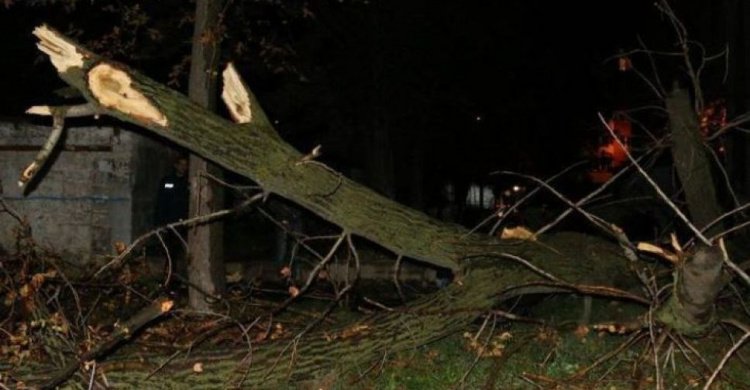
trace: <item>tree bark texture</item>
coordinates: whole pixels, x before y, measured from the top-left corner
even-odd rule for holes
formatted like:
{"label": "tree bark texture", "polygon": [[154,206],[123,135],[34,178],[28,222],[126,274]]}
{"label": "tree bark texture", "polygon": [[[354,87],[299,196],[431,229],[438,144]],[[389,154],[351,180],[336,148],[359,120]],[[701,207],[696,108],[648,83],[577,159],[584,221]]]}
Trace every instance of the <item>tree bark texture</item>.
{"label": "tree bark texture", "polygon": [[[254,180],[266,190],[289,199],[337,225],[346,233],[366,238],[400,255],[455,270],[457,278],[449,287],[395,311],[382,312],[333,334],[311,331],[297,339],[253,346],[251,361],[245,361],[247,346],[232,359],[204,360],[204,373],[194,373],[188,367],[170,366],[148,388],[178,388],[168,384],[183,377],[194,388],[208,388],[217,384],[217,375],[208,372],[225,373],[230,365],[238,375],[231,379],[252,387],[277,388],[280,382],[325,376],[333,370],[363,369],[388,351],[412,348],[461,329],[500,300],[524,293],[559,291],[574,291],[607,295],[614,292],[598,286],[625,287],[634,282],[621,248],[610,241],[575,233],[557,234],[541,241],[499,240],[493,237],[473,235],[459,225],[443,223],[377,194],[301,154],[279,138],[251,94],[252,121],[242,124],[235,124],[217,116],[176,92],[126,67],[101,58],[46,27],[39,27],[35,33],[41,38],[40,48],[49,55],[64,80],[80,90],[87,99],[107,114],[143,127],[204,157],[227,169]],[[116,92],[113,99],[102,101],[103,89]],[[131,373],[118,378],[126,382]],[[636,301],[645,302],[642,298],[631,296]]]}
{"label": "tree bark texture", "polygon": [[[672,138],[672,145],[671,149],[674,162],[683,190],[692,221],[699,229],[706,226],[720,216],[722,212],[717,195],[712,172],[712,159],[710,155],[709,145],[705,144],[699,126],[697,115],[693,110],[687,90],[676,89],[667,97],[666,104],[669,116]],[[722,230],[720,223],[707,231],[707,236],[710,237]]]}
{"label": "tree bark texture", "polygon": [[[147,380],[147,374],[158,367],[169,354],[148,356],[138,355],[137,362],[132,358],[122,361],[114,360],[99,365],[109,381],[119,389],[210,389],[230,387],[277,389],[287,382],[318,381],[329,375],[342,379],[341,374],[348,372],[364,372],[387,353],[413,348],[462,330],[479,315],[492,308],[495,303],[531,291],[551,291],[552,287],[537,285],[545,280],[518,263],[509,262],[500,267],[494,259],[476,258],[471,260],[461,283],[454,283],[442,290],[395,311],[378,313],[358,322],[324,332],[315,329],[296,340],[293,335],[285,339],[264,343],[254,343],[251,355],[243,341],[239,341],[234,349],[213,354],[194,350],[188,359],[181,356]],[[537,254],[554,269],[567,268],[572,279],[595,280],[613,279],[612,284],[628,280],[626,268],[618,247],[603,240],[575,233],[563,233],[551,237],[543,243],[546,247],[567,248],[563,251],[549,250]],[[201,363],[202,371],[197,373],[194,369],[195,363]],[[609,268],[604,268],[602,264],[609,264]]]}
{"label": "tree bark texture", "polygon": [[718,246],[712,247],[701,247],[678,268],[675,277],[673,293],[657,314],[659,320],[670,325],[674,329],[683,334],[696,335],[704,334],[712,328],[716,320],[714,308],[714,303],[719,293],[726,285],[728,281],[722,271],[723,261],[723,253]]}
{"label": "tree bark texture", "polygon": [[[222,1],[218,0],[197,0],[195,17],[189,85],[189,98],[201,106],[212,112],[216,110],[217,94],[217,71],[219,55],[219,41],[218,30]],[[192,309],[203,311],[211,309],[204,293],[215,294],[224,291],[223,240],[223,225],[218,222],[194,226],[188,232],[189,260],[188,275],[191,285],[198,286],[201,291],[189,288],[189,302]],[[190,207],[190,218],[216,211],[222,208],[222,190],[213,182],[208,179],[204,173],[208,173],[214,176],[221,176],[221,170],[197,154],[190,155],[189,171],[191,192]]]}

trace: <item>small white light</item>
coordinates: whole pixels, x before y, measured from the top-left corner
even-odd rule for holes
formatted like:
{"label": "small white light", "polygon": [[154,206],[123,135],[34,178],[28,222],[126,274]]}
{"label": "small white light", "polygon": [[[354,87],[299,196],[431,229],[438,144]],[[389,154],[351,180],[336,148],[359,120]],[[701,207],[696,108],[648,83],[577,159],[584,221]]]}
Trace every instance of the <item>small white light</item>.
{"label": "small white light", "polygon": [[521,187],[517,185],[514,185],[513,187],[513,191],[515,192],[519,192],[521,189]]}
{"label": "small white light", "polygon": [[165,183],[164,186],[164,188],[170,189],[174,188],[174,183]]}

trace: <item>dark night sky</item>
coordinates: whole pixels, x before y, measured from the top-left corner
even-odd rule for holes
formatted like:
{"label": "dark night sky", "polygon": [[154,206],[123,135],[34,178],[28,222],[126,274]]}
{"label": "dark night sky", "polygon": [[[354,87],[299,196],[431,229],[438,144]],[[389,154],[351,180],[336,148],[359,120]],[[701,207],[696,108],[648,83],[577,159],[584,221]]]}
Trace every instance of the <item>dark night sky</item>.
{"label": "dark night sky", "polygon": [[[407,84],[415,66],[420,74],[434,74],[437,83],[410,88],[422,94],[436,94],[460,100],[459,109],[452,113],[451,123],[466,127],[460,132],[470,140],[476,138],[476,151],[485,155],[520,149],[537,159],[542,156],[546,163],[540,170],[545,171],[576,160],[584,129],[594,123],[596,112],[617,109],[618,84],[614,61],[606,64],[602,60],[616,53],[619,48],[632,48],[637,44],[636,34],[647,38],[662,27],[652,0],[559,2],[509,2],[476,0],[443,4],[423,1],[388,2],[382,8],[384,34],[399,34],[399,40],[389,40],[388,63],[392,68],[386,75]],[[63,86],[46,60],[40,62],[30,33],[35,25],[45,22],[63,30],[70,24],[69,17],[56,8],[31,8],[17,4],[0,11],[0,46],[3,50],[0,77],[0,116],[17,117],[30,105],[47,103],[51,100],[50,89]],[[258,81],[262,85],[261,98],[283,83]],[[101,27],[100,19],[89,17],[80,27],[84,29]],[[164,78],[164,70],[144,70],[156,79]],[[419,112],[418,115],[442,115],[434,120],[444,122],[446,113]],[[273,112],[273,100],[269,98],[267,108]],[[483,116],[480,124],[473,120],[477,115]],[[332,1],[330,7],[346,7]],[[184,36],[184,46],[189,45],[189,36]],[[409,96],[401,98],[408,104]]]}

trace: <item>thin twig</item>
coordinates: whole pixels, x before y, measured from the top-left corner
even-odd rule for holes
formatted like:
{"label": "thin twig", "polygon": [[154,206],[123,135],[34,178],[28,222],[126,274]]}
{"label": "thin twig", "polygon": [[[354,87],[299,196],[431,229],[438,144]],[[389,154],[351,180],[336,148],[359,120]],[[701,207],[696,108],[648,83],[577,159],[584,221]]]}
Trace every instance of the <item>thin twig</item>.
{"label": "thin twig", "polygon": [[96,360],[94,360],[92,365],[90,378],[88,388],[88,390],[92,390],[93,389],[94,381],[96,370]]}
{"label": "thin twig", "polygon": [[[488,235],[495,235],[495,233],[504,220],[529,199],[543,188],[542,186],[538,186],[531,191],[518,201],[516,202],[503,212],[503,215],[499,217],[497,221],[493,226]],[[545,180],[545,183],[549,184],[556,179],[573,169],[587,162],[588,161],[580,161],[569,166]],[[487,219],[494,218],[498,213],[494,213]]]}
{"label": "thin twig", "polygon": [[528,175],[507,171],[499,171],[498,174],[512,175],[526,178],[535,182],[545,187],[549,191],[569,206],[573,208],[581,214],[594,225],[598,227],[607,233],[613,235],[612,229],[609,223],[598,217],[582,209],[554,188],[538,178]]}
{"label": "thin twig", "polygon": [[489,344],[493,337],[497,321],[497,316],[493,314],[488,316],[476,336],[474,337],[474,341],[476,341],[490,318],[491,317],[493,319],[491,327],[486,340],[484,344],[478,352],[477,350],[477,355],[470,366],[466,371],[457,384],[454,388],[462,388],[465,382],[469,375],[473,370]]}
{"label": "thin twig", "polygon": [[27,225],[25,218],[24,218],[13,208],[9,205],[3,197],[1,187],[0,188],[0,206],[4,207],[2,211],[6,212],[10,215],[15,219],[22,225]]}
{"label": "thin twig", "polygon": [[401,264],[402,263],[403,255],[399,255],[394,265],[393,276],[393,281],[399,295],[403,303],[406,303],[406,300],[402,291],[398,278],[399,273]]}
{"label": "thin twig", "polygon": [[115,258],[100,268],[93,276],[95,278],[101,275],[104,271],[113,266],[119,265],[127,256],[131,254],[134,249],[153,236],[168,229],[173,230],[179,227],[188,226],[188,227],[213,221],[239,211],[251,205],[262,198],[262,194],[258,194],[234,208],[221,210],[210,214],[203,215],[173,223],[158,228],[139,237],[134,241],[121,253]]}
{"label": "thin twig", "polygon": [[656,389],[659,390],[662,388],[662,379],[660,371],[658,356],[658,347],[656,339],[654,332],[654,326],[653,313],[656,308],[652,305],[648,312],[648,332],[651,346],[652,344],[655,371],[656,381]]}
{"label": "thin twig", "polygon": [[706,246],[711,246],[711,242],[700,232],[682,212],[669,198],[646,172],[628,150],[609,125],[601,113],[597,114],[601,122],[619,146],[619,147],[623,149],[628,158],[646,180],[654,189],[662,199],[677,215],[695,234]]}
{"label": "thin twig", "polygon": [[708,380],[702,390],[709,390],[711,385],[720,372],[723,368],[733,353],[743,345],[750,337],[750,331],[748,331],[735,343],[725,355]]}
{"label": "thin twig", "polygon": [[742,225],[750,224],[750,220],[744,224],[740,225],[712,238],[712,239],[717,241],[722,252],[724,263],[739,276],[750,286],[750,276],[742,270],[742,268],[736,264],[729,258],[729,254],[726,249],[723,239],[718,238],[729,233]]}
{"label": "thin twig", "polygon": [[728,217],[736,213],[738,213],[744,210],[749,207],[750,207],[750,202],[745,204],[723,214],[700,229],[702,233],[706,231],[719,222]]}
{"label": "thin twig", "polygon": [[[632,165],[625,167],[618,172],[611,178],[586,196],[575,203],[576,207],[580,208],[602,192],[627,172]],[[569,207],[551,222],[534,233],[536,237],[551,229],[577,208],[574,207]],[[638,159],[644,158],[646,156],[643,156]]]}
{"label": "thin twig", "polygon": [[732,186],[730,178],[728,173],[721,162],[720,158],[716,153],[714,149],[707,143],[703,142],[702,144],[713,158],[716,166],[721,174],[724,180],[724,184],[727,190],[731,196],[735,207],[739,207],[740,203],[739,199],[734,190]]}
{"label": "thin twig", "polygon": [[638,34],[637,39],[646,54],[650,64],[658,89],[662,94],[661,96],[664,96],[666,94],[663,85],[659,76],[658,68],[657,68],[651,51],[646,47],[645,43]]}
{"label": "thin twig", "polygon": [[690,43],[695,44],[695,42],[688,40],[687,28],[685,26],[676,15],[667,0],[662,0],[655,4],[658,9],[667,16],[674,28],[678,43],[682,50],[682,55],[686,69],[686,71],[692,82],[695,100],[694,107],[696,115],[703,110],[703,98],[702,89],[700,83],[699,75],[694,69],[690,56]]}
{"label": "thin twig", "polygon": [[550,280],[560,283],[565,284],[563,280],[540,268],[532,264],[527,260],[519,256],[508,253],[500,253],[495,256],[501,257],[508,258],[517,262],[525,266],[535,272]]}
{"label": "thin twig", "polygon": [[743,309],[744,312],[747,317],[750,317],[750,310],[745,302],[745,301],[742,295],[738,289],[734,284],[730,282],[728,285],[733,292],[737,297],[739,303]]}
{"label": "thin twig", "polygon": [[308,278],[304,286],[300,288],[297,294],[289,298],[272,311],[277,314],[285,308],[308,290],[317,276],[318,272],[333,258],[341,243],[345,240],[349,233],[345,231],[341,233],[338,239],[331,248],[328,253],[313,269],[308,276]]}
{"label": "thin twig", "polygon": [[167,274],[163,286],[169,286],[170,281],[172,273],[172,265],[173,267],[170,251],[167,246],[160,233],[157,230],[156,235],[162,246],[164,250],[167,260]]}
{"label": "thin twig", "polygon": [[577,379],[582,377],[592,370],[610,359],[631,346],[637,342],[641,339],[645,337],[645,332],[635,332],[624,342],[614,349],[607,353],[602,356],[590,365],[579,370],[574,374],[567,379],[572,380]]}

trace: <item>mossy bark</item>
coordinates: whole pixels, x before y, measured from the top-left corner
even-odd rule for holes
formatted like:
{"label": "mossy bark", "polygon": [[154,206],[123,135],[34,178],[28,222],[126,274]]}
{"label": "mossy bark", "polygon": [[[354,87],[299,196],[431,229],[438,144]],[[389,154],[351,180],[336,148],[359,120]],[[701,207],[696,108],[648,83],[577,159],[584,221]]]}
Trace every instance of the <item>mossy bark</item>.
{"label": "mossy bark", "polygon": [[714,326],[716,321],[714,303],[720,291],[725,287],[729,280],[722,271],[723,261],[723,253],[720,247],[701,247],[681,265],[676,269],[674,282],[673,293],[667,301],[656,313],[657,319],[679,333],[694,336],[699,336],[706,333]]}
{"label": "mossy bark", "polygon": [[[342,228],[345,232],[366,238],[398,254],[457,271],[459,280],[437,293],[392,312],[383,312],[342,330],[333,338],[321,332],[311,331],[292,344],[287,340],[254,346],[250,365],[239,364],[247,353],[246,349],[214,359],[204,356],[195,359],[204,363],[202,373],[193,372],[191,361],[170,365],[148,382],[147,388],[214,388],[220,384],[241,380],[246,386],[277,388],[281,382],[323,377],[334,370],[364,370],[387,351],[413,348],[461,329],[500,300],[521,292],[558,290],[572,287],[573,283],[625,286],[633,282],[621,249],[611,242],[578,234],[563,234],[551,237],[547,242],[499,240],[492,237],[473,235],[459,225],[443,223],[377,194],[318,163],[311,161],[280,139],[256,102],[252,104],[254,119],[252,123],[236,125],[207,111],[180,94],[138,73],[104,59],[76,45],[75,50],[82,55],[80,65],[60,69],[60,76],[83,93],[87,100],[107,114],[145,128],[200,155],[229,170],[254,180],[268,191],[289,199]],[[101,105],[89,88],[89,70],[103,64],[120,69],[131,78],[131,86],[145,96],[163,115],[163,120],[152,120]],[[143,389],[143,374],[113,370],[107,375],[110,381]],[[72,41],[55,33],[57,38]]]}
{"label": "mossy bark", "polygon": [[[147,375],[166,359],[168,354],[114,359],[100,363],[99,368],[115,388],[182,389],[188,387],[195,389],[208,389],[232,387],[279,389],[286,384],[322,380],[332,373],[343,381],[346,373],[365,372],[388,353],[412,349],[464,329],[476,318],[507,297],[515,296],[518,289],[527,289],[535,283],[547,281],[523,265],[512,262],[498,266],[496,259],[482,257],[470,260],[462,281],[396,310],[381,312],[338,329],[313,330],[296,340],[293,335],[286,339],[252,345],[252,354],[248,353],[247,345],[240,343],[233,349],[216,352],[196,351],[186,360],[182,355],[147,380]],[[543,255],[550,268],[569,273],[573,279],[599,281],[613,274],[627,275],[627,270],[617,247],[604,241],[577,234],[567,233],[551,237],[544,245],[567,247],[567,253],[559,253],[546,249]],[[202,372],[194,372],[195,363],[202,363]],[[597,264],[610,264],[609,268]]]}

